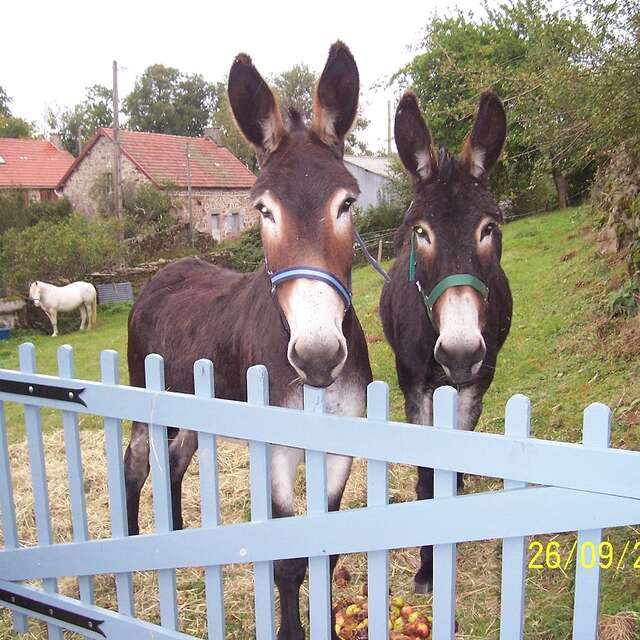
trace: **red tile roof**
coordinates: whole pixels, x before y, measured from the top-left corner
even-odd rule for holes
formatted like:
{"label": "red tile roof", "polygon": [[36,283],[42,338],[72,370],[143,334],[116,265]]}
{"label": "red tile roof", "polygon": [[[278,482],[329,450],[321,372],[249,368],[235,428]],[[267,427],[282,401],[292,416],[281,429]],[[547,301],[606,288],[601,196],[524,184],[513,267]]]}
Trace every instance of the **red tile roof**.
{"label": "red tile roof", "polygon": [[62,177],[72,164],[74,160],[73,156],[66,151],[59,150],[50,141],[27,139],[0,138],[0,188],[16,188],[53,189],[57,187]]}
{"label": "red tile roof", "polygon": [[[135,164],[139,170],[159,187],[169,183],[186,188],[188,184],[186,147],[188,142],[191,158],[191,184],[193,188],[251,188],[256,180],[255,175],[237,158],[227,149],[206,138],[193,138],[173,135],[120,130],[120,141],[122,154]],[[114,139],[112,129],[100,128],[59,182],[62,186],[101,136],[110,141]]]}

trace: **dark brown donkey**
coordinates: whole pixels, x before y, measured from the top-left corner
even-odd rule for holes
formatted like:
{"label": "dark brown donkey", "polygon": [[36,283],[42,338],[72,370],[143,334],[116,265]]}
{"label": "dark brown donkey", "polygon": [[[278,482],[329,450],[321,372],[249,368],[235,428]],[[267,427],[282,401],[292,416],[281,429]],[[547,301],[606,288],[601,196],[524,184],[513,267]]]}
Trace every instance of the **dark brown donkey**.
{"label": "dark brown donkey", "polygon": [[[443,150],[437,154],[414,94],[407,92],[398,104],[395,121],[395,138],[399,155],[413,181],[413,200],[395,237],[397,257],[382,292],[380,310],[385,335],[394,350],[399,384],[404,394],[406,418],[410,423],[432,425],[432,392],[439,386],[453,383],[459,390],[459,428],[474,430],[481,413],[483,396],[493,380],[497,356],[509,332],[512,313],[512,299],[507,279],[501,267],[501,212],[488,191],[486,177],[500,155],[506,135],[506,118],[501,102],[493,93],[482,94],[476,120],[465,142],[461,159],[452,158]],[[422,547],[421,566],[415,578],[416,592],[427,593],[432,587],[433,556],[431,547]],[[433,469],[418,468],[417,499],[433,498]]]}
{"label": "dark brown donkey", "polygon": [[[155,352],[165,357],[165,383],[170,390],[193,393],[192,365],[198,358],[210,358],[216,366],[216,395],[221,398],[246,401],[246,369],[258,363],[268,366],[271,404],[280,406],[302,408],[302,382],[327,388],[327,411],[345,415],[363,415],[367,385],[372,378],[364,335],[351,303],[352,232],[351,206],[359,194],[358,185],[342,163],[343,141],[356,115],[360,81],[355,61],[344,43],[333,44],[316,90],[313,121],[308,128],[294,110],[284,120],[275,97],[246,54],[237,56],[230,70],[228,90],[233,113],[242,132],[257,151],[262,171],[252,191],[253,204],[261,215],[261,232],[266,265],[250,275],[238,273],[191,258],[179,260],[160,271],[143,290],[129,316],[128,360],[131,385],[144,386],[144,356]],[[304,639],[299,613],[299,589],[306,573],[306,558],[275,562],[275,580],[280,593],[281,619],[278,639]],[[137,534],[140,492],[149,472],[148,425],[135,422],[125,458],[126,488],[130,534]],[[303,462],[304,451],[274,445],[272,449],[272,497],[274,518],[293,515],[296,466]],[[182,528],[180,483],[197,445],[194,431],[171,429],[169,451],[174,529]],[[329,509],[338,510],[351,466],[351,458],[332,455],[327,457]]]}

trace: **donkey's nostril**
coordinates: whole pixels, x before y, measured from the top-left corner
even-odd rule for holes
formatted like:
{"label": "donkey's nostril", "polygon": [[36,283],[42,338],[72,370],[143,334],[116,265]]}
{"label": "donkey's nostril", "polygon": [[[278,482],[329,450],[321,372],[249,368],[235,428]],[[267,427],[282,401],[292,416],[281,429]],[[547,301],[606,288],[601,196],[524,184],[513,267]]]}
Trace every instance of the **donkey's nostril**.
{"label": "donkey's nostril", "polygon": [[450,379],[455,383],[462,383],[471,380],[478,372],[486,354],[486,347],[484,341],[481,337],[478,341],[473,343],[467,342],[460,344],[447,344],[439,339],[434,350],[434,356],[437,362],[442,365]]}
{"label": "donkey's nostril", "polygon": [[291,345],[289,351],[289,360],[306,384],[319,387],[326,387],[333,383],[340,372],[346,358],[346,348],[343,342],[333,336],[318,342],[312,342],[301,339],[295,340]]}

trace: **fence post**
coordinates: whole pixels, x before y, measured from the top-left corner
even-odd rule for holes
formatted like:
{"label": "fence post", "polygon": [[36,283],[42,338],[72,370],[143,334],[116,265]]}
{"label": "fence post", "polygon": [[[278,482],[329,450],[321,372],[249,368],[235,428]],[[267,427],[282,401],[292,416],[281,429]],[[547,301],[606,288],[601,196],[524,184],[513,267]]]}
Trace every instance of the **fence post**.
{"label": "fence post", "polygon": [[[573,620],[573,640],[596,640],[598,634],[600,570],[599,546],[602,540],[602,529],[597,529],[578,531],[575,554],[576,562],[576,575]],[[594,403],[585,409],[583,420],[583,445],[592,448],[607,448],[610,444],[611,423],[612,415],[611,411],[606,405],[599,403]]]}
{"label": "fence post", "polygon": [[[527,538],[523,537],[504,538],[502,549],[501,608],[500,629],[500,640],[522,640],[524,632],[524,606],[526,567],[526,546]],[[525,395],[517,394],[510,398],[506,405],[505,418],[505,435],[509,437],[525,439],[530,436],[530,421],[531,409],[529,400]],[[510,490],[521,489],[527,486],[525,482],[504,479],[504,490]]]}
{"label": "fence post", "polygon": [[[156,533],[169,533],[173,528],[171,502],[167,428],[163,425],[152,424],[149,424],[150,464],[152,479],[153,502]],[[178,615],[176,597],[176,573],[174,569],[161,569],[158,573],[160,604],[160,611],[162,626],[172,630],[178,630]],[[164,373],[164,363],[162,357],[156,354],[150,354],[145,359],[145,372],[146,388],[160,393],[165,390]]]}
{"label": "fence post", "polygon": [[[456,545],[452,543],[434,545],[433,550],[433,640],[453,640],[455,633],[456,588]],[[457,429],[457,391],[451,387],[446,386],[436,389],[433,395],[433,405],[434,427],[444,429]],[[457,472],[448,470],[434,469],[434,499],[449,498],[455,496],[457,491]]]}
{"label": "fence post", "polygon": [[[249,441],[251,483],[251,520],[255,522],[270,520],[272,516],[271,487],[271,449],[269,444],[261,441]],[[254,563],[254,578],[256,629],[256,640],[272,640],[275,636],[274,584],[273,561]],[[268,406],[269,400],[268,373],[266,367],[259,365],[247,369],[247,402],[254,405]]]}
{"label": "fence post", "polygon": [[[128,521],[127,517],[122,444],[122,432],[121,421],[116,418],[104,418],[105,445],[107,468],[107,477],[112,536],[121,538],[128,536]],[[119,573],[115,576],[118,611],[125,615],[131,616],[135,615],[132,577],[130,573]],[[102,350],[100,359],[102,384],[119,385],[119,368],[118,353],[113,350]]]}
{"label": "fence post", "polygon": [[[368,627],[371,640],[387,640],[389,635],[388,625],[389,603],[388,564],[388,550],[369,551],[367,558],[368,562]],[[388,504],[388,462],[369,459],[367,463],[368,480],[367,491],[367,507],[378,506],[384,506]],[[389,415],[389,389],[386,383],[377,381],[369,384],[367,390],[367,416],[369,421],[373,420],[387,422]]]}
{"label": "fence post", "polygon": [[[311,636],[311,640],[331,640],[331,601],[330,578],[330,559],[328,555],[324,555],[309,558],[309,613]],[[306,450],[305,455],[307,498],[307,516],[326,512],[328,508],[326,463],[326,454],[322,451]],[[304,385],[304,411],[310,413],[324,413],[325,391],[321,389]]]}
{"label": "fence post", "polygon": [[[53,544],[46,470],[40,411],[38,407],[25,404],[24,407],[30,469],[33,492],[36,529],[38,543],[41,547]],[[21,371],[25,373],[36,373],[36,362],[34,345],[30,343],[22,343],[19,348],[19,361]],[[61,628],[51,623],[47,623],[49,640],[63,640],[63,633]],[[44,590],[50,593],[58,593],[57,579],[53,578],[47,578],[42,581]]]}
{"label": "fence post", "polygon": [[[82,462],[77,413],[73,411],[63,411],[62,414],[69,489],[70,494],[73,535],[74,541],[83,542],[89,539],[84,487]],[[70,345],[63,345],[58,348],[57,356],[59,376],[64,379],[71,379],[75,377],[74,371],[73,350]],[[91,576],[78,576],[80,599],[87,604],[93,604],[93,586]]]}
{"label": "fence post", "polygon": [[[200,482],[201,526],[218,526],[220,522],[219,487],[216,435],[199,431],[197,435]],[[206,566],[204,571],[205,585],[205,594],[207,606],[207,617],[208,637],[212,640],[226,637],[225,625],[223,575],[223,569],[221,565]],[[215,396],[214,371],[213,363],[207,359],[200,359],[194,363],[193,370],[195,395],[199,397],[213,398]]]}

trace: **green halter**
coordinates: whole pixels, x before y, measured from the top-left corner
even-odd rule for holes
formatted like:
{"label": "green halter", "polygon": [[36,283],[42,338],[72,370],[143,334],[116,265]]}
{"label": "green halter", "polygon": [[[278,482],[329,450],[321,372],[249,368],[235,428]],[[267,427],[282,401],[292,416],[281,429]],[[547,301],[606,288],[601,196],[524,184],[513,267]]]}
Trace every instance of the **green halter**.
{"label": "green halter", "polygon": [[416,233],[414,229],[411,234],[408,277],[409,281],[415,283],[420,293],[430,321],[434,324],[433,317],[433,309],[440,296],[449,288],[460,286],[470,286],[481,294],[486,303],[489,295],[489,288],[478,278],[470,274],[455,274],[445,277],[436,284],[428,295],[424,293],[419,281],[416,278]]}

